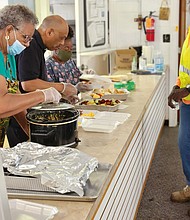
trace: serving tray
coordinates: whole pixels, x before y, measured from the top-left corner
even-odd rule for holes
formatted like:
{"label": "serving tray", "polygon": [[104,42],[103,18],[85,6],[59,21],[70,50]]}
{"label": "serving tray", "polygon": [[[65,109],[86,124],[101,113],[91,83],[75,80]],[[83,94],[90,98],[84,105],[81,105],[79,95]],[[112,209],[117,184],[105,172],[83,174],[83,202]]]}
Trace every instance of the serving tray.
{"label": "serving tray", "polygon": [[77,109],[90,110],[104,111],[108,111],[113,112],[118,110],[120,103],[117,104],[113,106],[103,105],[92,105],[94,104],[90,105],[81,105],[82,102],[86,101],[88,100],[84,100],[80,102],[76,104],[75,105],[75,106]]}
{"label": "serving tray", "polygon": [[125,93],[121,94],[106,94],[101,97],[104,99],[115,99],[122,100],[123,101],[127,99],[128,95],[128,93]]}
{"label": "serving tray", "polygon": [[111,168],[111,164],[105,164],[99,163],[97,171],[94,171],[90,176],[90,177],[86,183],[86,185],[84,188],[84,196],[82,197],[78,196],[77,194],[72,192],[63,194],[57,192],[41,184],[40,179],[31,177],[32,178],[17,176],[6,176],[5,174],[5,179],[7,188],[8,196],[9,198],[32,199],[58,200],[80,201],[94,201],[99,195],[101,189],[109,173]]}

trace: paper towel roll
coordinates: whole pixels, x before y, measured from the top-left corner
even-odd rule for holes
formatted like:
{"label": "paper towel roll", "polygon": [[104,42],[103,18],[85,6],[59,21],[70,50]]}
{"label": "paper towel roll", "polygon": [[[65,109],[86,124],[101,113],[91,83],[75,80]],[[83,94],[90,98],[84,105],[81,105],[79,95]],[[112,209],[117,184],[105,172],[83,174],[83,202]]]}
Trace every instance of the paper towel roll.
{"label": "paper towel roll", "polygon": [[154,47],[152,46],[143,46],[142,51],[143,55],[147,58],[147,63],[149,64],[153,63],[153,55]]}

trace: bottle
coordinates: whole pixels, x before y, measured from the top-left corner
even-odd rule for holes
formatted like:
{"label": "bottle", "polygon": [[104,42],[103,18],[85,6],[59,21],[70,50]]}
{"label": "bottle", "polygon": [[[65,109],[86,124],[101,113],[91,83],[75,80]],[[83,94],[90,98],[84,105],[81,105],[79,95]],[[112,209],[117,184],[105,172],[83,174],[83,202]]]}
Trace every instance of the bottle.
{"label": "bottle", "polygon": [[133,56],[132,66],[131,70],[134,71],[138,70],[137,69],[137,65],[136,56]]}
{"label": "bottle", "polygon": [[83,63],[80,68],[82,72],[84,69],[85,65]]}
{"label": "bottle", "polygon": [[179,110],[179,103],[174,101],[173,99],[172,102],[175,107],[176,108],[171,109],[174,110]]}
{"label": "bottle", "polygon": [[88,74],[88,65],[86,65],[85,64],[84,69],[85,74]]}
{"label": "bottle", "polygon": [[157,51],[154,56],[154,71],[157,72],[163,72],[164,70],[164,58],[161,52],[159,51]]}
{"label": "bottle", "polygon": [[84,74],[88,74],[88,66],[83,64],[82,64],[80,68],[82,73]]}
{"label": "bottle", "polygon": [[147,68],[147,60],[143,53],[142,54],[139,58],[139,70],[146,70]]}

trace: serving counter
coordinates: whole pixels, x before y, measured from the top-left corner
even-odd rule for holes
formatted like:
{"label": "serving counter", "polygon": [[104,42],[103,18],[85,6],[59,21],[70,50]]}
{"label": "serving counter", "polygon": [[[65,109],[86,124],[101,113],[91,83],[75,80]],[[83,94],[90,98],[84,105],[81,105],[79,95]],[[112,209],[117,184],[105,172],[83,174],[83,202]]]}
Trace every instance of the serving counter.
{"label": "serving counter", "polygon": [[130,113],[131,117],[123,124],[119,125],[112,133],[104,133],[86,132],[81,128],[79,126],[79,137],[81,141],[77,148],[86,153],[97,158],[100,163],[108,163],[112,164],[112,167],[104,185],[103,185],[99,195],[95,202],[89,201],[61,201],[39,200],[29,200],[31,201],[43,204],[47,204],[58,207],[59,212],[54,219],[57,220],[75,220],[94,219],[98,220],[113,219],[117,220],[122,219],[127,219],[131,220],[135,217],[141,196],[143,191],[156,144],[165,119],[166,101],[166,77],[164,73],[163,75],[133,75],[133,79],[136,84],[136,90],[131,92],[125,102],[128,107],[117,111]]}

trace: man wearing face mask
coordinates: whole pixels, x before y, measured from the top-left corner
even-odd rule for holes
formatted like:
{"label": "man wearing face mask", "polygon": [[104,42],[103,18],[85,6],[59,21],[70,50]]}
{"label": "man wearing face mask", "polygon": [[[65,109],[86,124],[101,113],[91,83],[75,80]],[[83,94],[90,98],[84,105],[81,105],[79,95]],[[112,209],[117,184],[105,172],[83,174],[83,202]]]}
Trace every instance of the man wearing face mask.
{"label": "man wearing face mask", "polygon": [[74,34],[72,29],[69,25],[69,32],[67,37],[63,46],[62,46],[57,50],[54,51],[52,56],[47,59],[46,62],[47,78],[49,82],[64,82],[74,84],[77,89],[80,92],[84,92],[89,91],[91,90],[91,86],[92,85],[81,82],[79,78],[82,74],[82,72],[77,67],[75,62],[71,59],[72,53],[72,39],[74,36]]}

